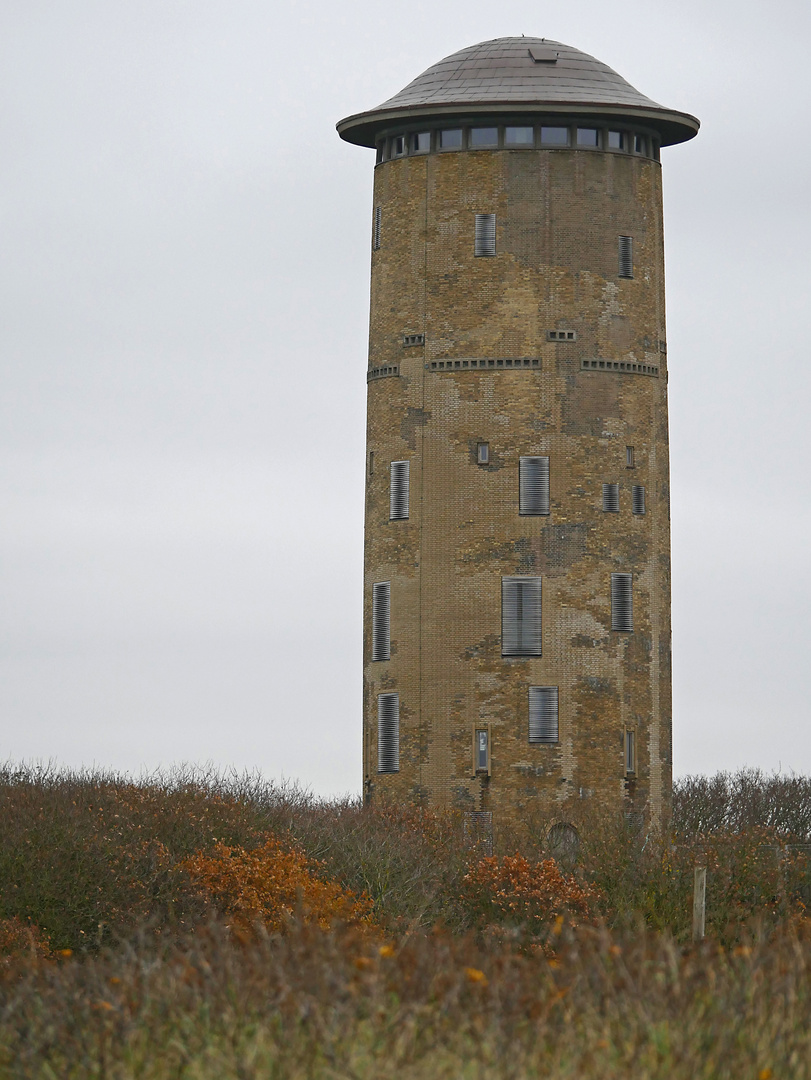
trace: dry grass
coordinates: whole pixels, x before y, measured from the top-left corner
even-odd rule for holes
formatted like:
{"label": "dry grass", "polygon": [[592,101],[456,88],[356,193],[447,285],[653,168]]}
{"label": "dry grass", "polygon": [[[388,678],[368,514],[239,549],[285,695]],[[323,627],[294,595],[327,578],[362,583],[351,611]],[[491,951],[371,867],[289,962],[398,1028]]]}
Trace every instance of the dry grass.
{"label": "dry grass", "polygon": [[698,951],[680,949],[669,937],[642,931],[620,938],[598,929],[562,930],[552,960],[493,941],[420,933],[384,942],[358,930],[325,932],[306,925],[240,944],[220,925],[213,924],[175,943],[143,934],[122,948],[77,961],[27,963],[17,975],[5,974],[0,1019],[0,1073],[5,1077],[114,1078],[244,1080],[275,1077],[439,1080],[445,1078],[648,1078],[675,1080],[807,1077],[811,1064],[809,1017],[811,942],[794,932],[726,952],[711,942]]}

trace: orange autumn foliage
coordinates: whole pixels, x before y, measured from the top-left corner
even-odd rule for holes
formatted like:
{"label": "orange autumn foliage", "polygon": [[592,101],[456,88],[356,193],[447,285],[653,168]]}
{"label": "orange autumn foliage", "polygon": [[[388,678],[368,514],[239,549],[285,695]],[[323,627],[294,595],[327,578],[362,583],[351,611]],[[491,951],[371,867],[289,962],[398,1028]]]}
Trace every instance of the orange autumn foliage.
{"label": "orange autumn foliage", "polygon": [[579,883],[574,876],[562,873],[554,858],[533,863],[523,856],[517,854],[499,859],[494,857],[484,858],[469,870],[463,880],[466,899],[480,919],[486,922],[508,921],[525,924],[537,928],[565,914],[572,921],[588,921],[592,918],[591,905],[596,896],[595,890],[588,885]]}
{"label": "orange autumn foliage", "polygon": [[286,847],[277,839],[269,839],[261,847],[251,850],[219,843],[209,852],[200,852],[179,864],[219,912],[230,918],[233,925],[246,930],[261,922],[269,931],[279,931],[293,916],[326,929],[335,922],[354,923],[369,921],[372,903],[366,895],[359,897],[336,882],[321,880],[316,873],[317,866],[300,851]]}

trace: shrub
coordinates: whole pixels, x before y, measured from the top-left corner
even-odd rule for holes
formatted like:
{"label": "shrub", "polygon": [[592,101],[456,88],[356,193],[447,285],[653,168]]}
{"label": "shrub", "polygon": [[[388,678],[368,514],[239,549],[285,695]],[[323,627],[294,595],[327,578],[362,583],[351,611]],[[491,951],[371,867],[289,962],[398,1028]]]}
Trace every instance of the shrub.
{"label": "shrub", "polygon": [[532,862],[520,854],[500,858],[485,857],[469,870],[463,880],[464,894],[477,924],[506,923],[523,926],[536,934],[556,918],[568,915],[572,922],[591,920],[595,892],[587,885],[581,884],[573,876],[562,873],[554,859]]}
{"label": "shrub", "polygon": [[213,903],[217,910],[243,931],[260,922],[270,931],[280,931],[295,914],[326,929],[335,921],[349,923],[368,921],[372,904],[366,896],[358,897],[335,882],[321,880],[315,874],[316,867],[300,851],[288,849],[277,839],[269,839],[261,846],[251,851],[218,843],[212,851],[199,853],[182,861],[179,865]]}

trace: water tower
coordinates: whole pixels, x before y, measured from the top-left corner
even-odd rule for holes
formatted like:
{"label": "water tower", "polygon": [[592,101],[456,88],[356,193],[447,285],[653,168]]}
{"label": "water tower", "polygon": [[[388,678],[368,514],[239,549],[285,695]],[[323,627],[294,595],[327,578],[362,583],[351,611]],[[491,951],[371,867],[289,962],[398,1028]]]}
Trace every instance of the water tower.
{"label": "water tower", "polygon": [[439,61],[383,105],[339,122],[341,138],[375,150],[368,388],[364,620],[364,776],[366,797],[457,806],[482,818],[540,813],[564,818],[571,800],[585,799],[656,819],[667,814],[671,787],[671,638],[667,376],[660,148],[693,138],[700,126],[694,117],[659,106],[594,57],[557,42],[524,37],[482,42]]}

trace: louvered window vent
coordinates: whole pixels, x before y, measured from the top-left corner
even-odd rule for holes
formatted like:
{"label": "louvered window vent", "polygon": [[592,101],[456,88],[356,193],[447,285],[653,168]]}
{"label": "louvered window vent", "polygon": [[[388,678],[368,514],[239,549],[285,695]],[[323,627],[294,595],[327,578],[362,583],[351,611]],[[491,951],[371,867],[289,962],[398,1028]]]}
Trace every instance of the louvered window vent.
{"label": "louvered window vent", "polygon": [[496,256],[496,214],[475,214],[474,256]]}
{"label": "louvered window vent", "polygon": [[538,456],[520,457],[519,466],[519,514],[524,515],[548,515],[550,511],[550,483],[549,458]]}
{"label": "louvered window vent", "polygon": [[575,341],[577,338],[576,331],[568,330],[547,330],[547,340],[552,341]]}
{"label": "louvered window vent", "polygon": [[424,346],[425,342],[425,338],[424,334],[411,334],[409,335],[404,335],[403,340],[403,346],[407,347]]}
{"label": "louvered window vent", "polygon": [[530,686],[529,691],[529,744],[557,744],[559,740],[559,695],[557,686]]}
{"label": "louvered window vent", "polygon": [[378,773],[399,773],[399,693],[385,693],[378,696]]}
{"label": "louvered window vent", "polygon": [[618,263],[618,277],[632,279],[633,277],[633,242],[632,237],[628,236],[619,236]]}
{"label": "louvered window vent", "polygon": [[619,484],[604,483],[602,486],[602,508],[604,512],[608,512],[619,513]]}
{"label": "louvered window vent", "polygon": [[632,575],[627,573],[611,573],[611,627],[612,631],[633,632],[633,610]]}
{"label": "louvered window vent", "polygon": [[390,472],[390,520],[406,520],[409,516],[409,479],[410,465],[409,461],[396,461],[391,463]]}
{"label": "louvered window vent", "polygon": [[542,579],[538,577],[502,577],[502,656],[542,656]]}
{"label": "louvered window vent", "polygon": [[372,661],[382,661],[390,659],[390,604],[391,589],[390,582],[373,583],[372,631]]}
{"label": "louvered window vent", "polygon": [[645,515],[646,511],[646,494],[645,487],[641,485],[634,485],[632,489],[632,513],[635,515]]}
{"label": "louvered window vent", "polygon": [[373,250],[379,250],[381,246],[381,233],[382,211],[382,207],[376,206],[374,212],[373,237]]}

